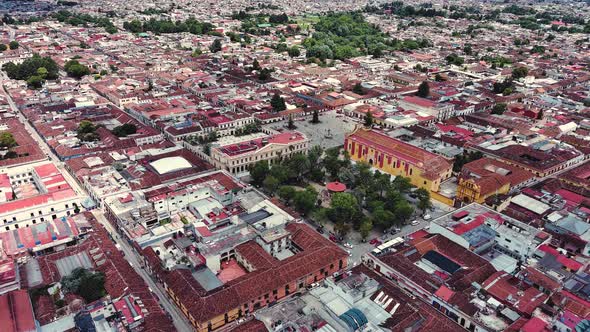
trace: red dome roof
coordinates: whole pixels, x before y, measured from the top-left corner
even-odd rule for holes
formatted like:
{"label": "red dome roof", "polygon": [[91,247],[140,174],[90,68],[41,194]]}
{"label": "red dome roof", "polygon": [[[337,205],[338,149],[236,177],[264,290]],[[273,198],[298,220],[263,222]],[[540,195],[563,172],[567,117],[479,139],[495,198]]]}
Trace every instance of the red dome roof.
{"label": "red dome roof", "polygon": [[331,182],[326,185],[326,187],[327,189],[332,192],[344,192],[346,189],[346,185],[342,183],[338,182]]}

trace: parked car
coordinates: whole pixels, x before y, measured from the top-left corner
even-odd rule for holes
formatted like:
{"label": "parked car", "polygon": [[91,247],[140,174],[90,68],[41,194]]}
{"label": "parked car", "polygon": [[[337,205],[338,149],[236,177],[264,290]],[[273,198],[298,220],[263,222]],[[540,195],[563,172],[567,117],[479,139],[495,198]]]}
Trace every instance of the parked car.
{"label": "parked car", "polygon": [[311,289],[315,288],[319,286],[319,283],[315,282],[313,283],[307,286],[309,287],[306,288]]}
{"label": "parked car", "polygon": [[323,227],[317,227],[316,230],[318,233],[323,234],[324,232],[324,231]]}
{"label": "parked car", "polygon": [[369,241],[369,242],[371,245],[378,246],[382,244],[382,241],[377,238],[375,238]]}
{"label": "parked car", "polygon": [[431,215],[429,214],[424,214],[423,217],[424,220],[429,220],[431,219]]}
{"label": "parked car", "polygon": [[412,226],[415,226],[419,224],[420,222],[417,220],[413,220],[411,223]]}

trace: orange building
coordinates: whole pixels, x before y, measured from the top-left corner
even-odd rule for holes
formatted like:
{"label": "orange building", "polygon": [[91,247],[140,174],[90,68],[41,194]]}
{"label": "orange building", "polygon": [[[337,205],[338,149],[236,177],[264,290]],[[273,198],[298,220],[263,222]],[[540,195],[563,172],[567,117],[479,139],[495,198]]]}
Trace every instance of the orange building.
{"label": "orange building", "polygon": [[450,177],[452,173],[452,165],[451,161],[443,157],[427,151],[394,138],[388,136],[371,129],[359,128],[345,137],[344,145],[352,160],[366,162],[382,171],[395,176],[402,176],[410,178],[412,184],[418,187],[427,189],[431,192],[438,192],[441,182]]}
{"label": "orange building", "polygon": [[507,193],[514,189],[520,188],[530,183],[534,178],[533,174],[528,171],[512,165],[490,158],[485,157],[465,164],[458,178],[458,185],[456,198],[465,203],[476,202],[482,204],[490,196]]}

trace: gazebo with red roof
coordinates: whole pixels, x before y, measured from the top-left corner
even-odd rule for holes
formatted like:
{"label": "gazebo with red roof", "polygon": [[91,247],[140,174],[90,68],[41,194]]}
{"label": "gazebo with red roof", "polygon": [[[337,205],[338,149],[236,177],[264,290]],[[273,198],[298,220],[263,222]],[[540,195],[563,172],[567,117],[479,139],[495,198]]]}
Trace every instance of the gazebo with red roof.
{"label": "gazebo with red roof", "polygon": [[330,192],[335,192],[333,193],[340,192],[344,192],[346,189],[346,185],[342,183],[338,182],[331,182],[327,184],[326,187]]}

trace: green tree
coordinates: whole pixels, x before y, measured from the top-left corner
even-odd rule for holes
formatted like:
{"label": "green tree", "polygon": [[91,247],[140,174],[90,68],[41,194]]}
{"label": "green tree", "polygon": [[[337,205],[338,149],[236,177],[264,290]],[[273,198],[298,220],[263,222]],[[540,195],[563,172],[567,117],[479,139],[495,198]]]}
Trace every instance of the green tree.
{"label": "green tree", "polygon": [[80,64],[77,60],[70,60],[64,64],[64,69],[68,75],[68,76],[76,78],[80,78],[86,75],[90,74],[90,72],[89,68],[84,65]]}
{"label": "green tree", "polygon": [[335,193],[332,197],[331,202],[331,206],[328,212],[328,216],[332,221],[337,222],[352,223],[358,215],[359,211],[359,205],[357,199],[352,194],[348,193]]}
{"label": "green tree", "polygon": [[257,71],[261,70],[261,67],[257,59],[255,58],[252,64],[252,69]]}
{"label": "green tree", "polygon": [[269,174],[276,178],[281,184],[286,183],[289,179],[294,177],[291,173],[289,168],[285,165],[281,164],[274,164],[271,168]]}
{"label": "green tree", "polygon": [[18,49],[19,47],[19,43],[16,41],[11,41],[9,44],[9,48],[12,50]]}
{"label": "green tree", "polygon": [[353,92],[356,94],[360,95],[364,95],[364,90],[361,84],[362,83],[356,83],[353,88],[352,91]]}
{"label": "green tree", "polygon": [[216,53],[222,50],[222,46],[221,39],[215,39],[214,41],[209,48],[210,52],[212,53]]}
{"label": "green tree", "polygon": [[315,206],[317,201],[317,197],[318,193],[313,187],[310,186],[305,189],[306,190],[298,191],[295,194],[293,200],[294,205],[297,210],[304,215],[308,214],[313,210]]}
{"label": "green tree", "polygon": [[132,135],[136,133],[137,129],[136,125],[135,125],[131,123],[126,123],[122,125],[114,127],[111,132],[115,135],[119,137],[125,137],[129,135]]}
{"label": "green tree", "polygon": [[464,59],[456,54],[454,53],[449,55],[445,58],[447,62],[447,64],[452,65],[460,66],[463,65],[464,61]]}
{"label": "green tree", "polygon": [[537,114],[536,119],[538,120],[542,120],[544,116],[543,110],[539,110],[539,112]]}
{"label": "green tree", "polygon": [[26,81],[29,88],[36,89],[40,89],[42,86],[45,80],[40,76],[36,75],[32,76],[30,76]]}
{"label": "green tree", "polygon": [[472,46],[470,44],[466,44],[463,49],[463,52],[467,55],[472,55]]}
{"label": "green tree", "polygon": [[2,70],[4,70],[9,78],[17,80],[27,80],[33,76],[38,76],[37,70],[43,66],[47,71],[46,79],[51,80],[58,78],[59,68],[53,59],[49,57],[42,57],[35,53],[32,57],[25,59],[22,63],[18,64],[11,62],[6,63],[2,66]]}
{"label": "green tree", "polygon": [[336,148],[325,150],[326,155],[323,160],[322,163],[324,167],[329,174],[333,178],[337,178],[340,171],[350,161],[342,160],[340,158],[340,151],[338,148]]}
{"label": "green tree", "polygon": [[430,196],[430,192],[424,188],[420,188],[415,191],[416,196],[417,194],[418,201],[417,205],[418,209],[422,210],[423,214],[428,208],[429,210],[432,206],[431,198]]}
{"label": "green tree", "polygon": [[429,96],[430,94],[430,90],[429,85],[427,81],[423,81],[418,87],[418,89],[416,95],[420,97],[425,98]]}
{"label": "green tree", "polygon": [[125,29],[134,33],[138,33],[143,31],[143,27],[141,21],[135,19],[130,22],[124,22],[124,26],[123,24],[124,29]]}
{"label": "green tree", "polygon": [[0,44],[0,52],[3,52],[7,50],[8,48],[6,44]]}
{"label": "green tree", "polygon": [[1,133],[0,134],[0,147],[5,148],[11,148],[17,145],[17,143],[13,136],[10,132],[3,132]]}
{"label": "green tree", "polygon": [[271,74],[273,70],[266,68],[262,68],[259,73],[258,75],[258,79],[262,81],[266,81],[271,78]]}
{"label": "green tree", "polygon": [[523,66],[519,66],[521,67],[514,68],[512,71],[512,78],[515,80],[526,77],[528,74],[528,68]]}
{"label": "green tree", "polygon": [[191,57],[197,57],[201,55],[202,55],[202,50],[198,47],[194,49],[191,54]]}
{"label": "green tree", "polygon": [[298,182],[302,181],[303,175],[309,171],[311,163],[306,155],[301,153],[297,153],[290,158],[286,163],[286,167],[287,166],[291,174],[295,176],[295,178]]}
{"label": "green tree", "polygon": [[411,217],[414,212],[414,210],[412,206],[406,201],[402,200],[397,202],[394,209],[395,209],[395,215],[398,223],[400,224],[404,224]]}
{"label": "green tree", "polygon": [[492,109],[491,114],[494,114],[501,115],[506,111],[507,107],[508,106],[504,103],[497,103]]}
{"label": "green tree", "polygon": [[344,237],[345,236],[349,233],[351,229],[351,225],[343,222],[337,222],[334,227],[334,231],[340,235]]}
{"label": "green tree", "polygon": [[309,170],[310,172],[316,169],[321,168],[320,161],[324,151],[322,147],[319,145],[313,145],[309,150],[307,156],[309,163]]}
{"label": "green tree", "polygon": [[79,126],[77,130],[77,137],[82,141],[84,141],[89,142],[98,140],[99,138],[98,134],[96,132],[97,127],[90,121],[86,120],[82,120],[79,124]]}
{"label": "green tree", "polygon": [[44,67],[39,67],[37,70],[37,76],[42,77],[40,78],[45,79],[47,77],[48,73],[47,69]]}
{"label": "green tree", "polygon": [[365,218],[361,224],[359,229],[362,239],[366,240],[370,233],[373,228],[373,225],[370,219]]}
{"label": "green tree", "polygon": [[296,128],[296,126],[295,126],[292,114],[290,114],[288,120],[287,128],[291,130],[297,129]]}
{"label": "green tree", "polygon": [[204,155],[210,156],[211,152],[211,145],[210,143],[203,145],[203,152],[206,154]]}
{"label": "green tree", "polygon": [[272,108],[274,112],[280,112],[286,110],[286,105],[285,101],[280,95],[278,92],[276,92],[271,99],[270,103]]}
{"label": "green tree", "polygon": [[263,160],[256,162],[250,169],[250,175],[252,180],[252,184],[256,186],[260,186],[262,185],[264,180],[269,173],[270,170],[269,165],[267,160]]}
{"label": "green tree", "polygon": [[274,177],[269,175],[264,179],[263,184],[264,188],[271,194],[274,194],[277,189],[278,189],[279,185],[279,181]]}
{"label": "green tree", "polygon": [[411,182],[410,178],[401,176],[396,176],[394,180],[392,182],[392,187],[396,190],[401,193],[407,193],[410,189],[414,187]]}
{"label": "green tree", "polygon": [[314,110],[312,116],[312,118],[311,123],[314,124],[320,123],[319,117],[319,113],[318,110]]}
{"label": "green tree", "polygon": [[105,275],[101,272],[93,272],[83,268],[76,268],[68,275],[62,278],[61,281],[62,289],[67,293],[73,293],[79,295],[84,298],[87,303],[93,302],[101,298],[106,295],[105,286]]}
{"label": "green tree", "polygon": [[280,186],[277,195],[287,203],[291,202],[295,196],[296,192],[296,191],[292,186],[288,186],[284,185],[285,186]]}
{"label": "green tree", "polygon": [[435,76],[435,80],[436,82],[440,82],[445,81],[445,80],[438,72]]}
{"label": "green tree", "polygon": [[294,46],[288,49],[288,54],[291,58],[298,57],[299,57],[301,53],[299,48],[296,46]]}
{"label": "green tree", "polygon": [[373,116],[371,111],[369,109],[365,115],[364,119],[364,123],[365,127],[371,128],[373,124]]}
{"label": "green tree", "polygon": [[391,227],[395,223],[396,219],[395,215],[390,211],[385,209],[384,207],[377,207],[372,213],[373,220],[375,225],[379,225],[385,229]]}

